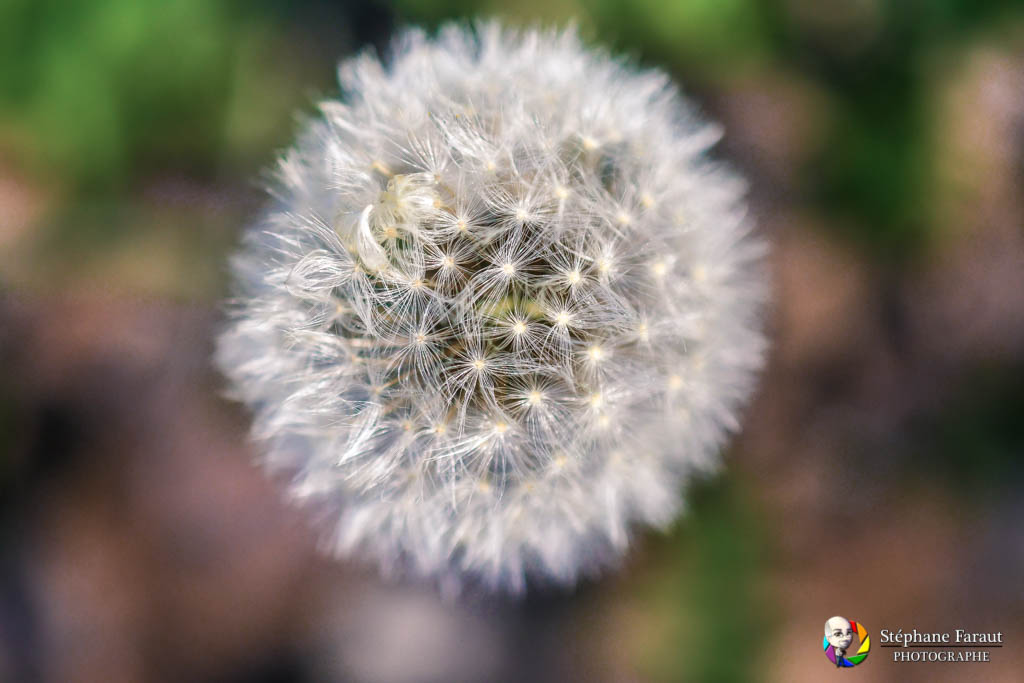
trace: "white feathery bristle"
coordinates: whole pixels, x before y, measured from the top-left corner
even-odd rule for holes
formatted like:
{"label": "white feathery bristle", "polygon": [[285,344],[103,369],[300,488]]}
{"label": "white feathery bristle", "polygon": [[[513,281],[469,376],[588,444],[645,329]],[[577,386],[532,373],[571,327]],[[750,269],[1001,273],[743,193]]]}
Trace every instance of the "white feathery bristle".
{"label": "white feathery bristle", "polygon": [[705,155],[721,131],[701,121],[662,72],[639,70],[583,46],[574,31],[514,31],[484,22],[470,29],[448,25],[434,40],[415,30],[399,39],[387,67],[368,54],[344,62],[339,70],[343,101],[327,101],[280,163],[272,208],[248,234],[232,265],[237,287],[227,327],[218,340],[217,363],[252,412],[267,467],[290,474],[292,498],[319,504],[331,514],[329,545],[338,554],[373,558],[387,571],[435,577],[450,586],[470,578],[494,589],[520,592],[530,577],[567,583],[620,557],[636,524],[665,525],[678,512],[681,487],[693,472],[711,469],[761,366],[765,347],[760,318],[766,295],[762,242],[749,236],[741,180]]}

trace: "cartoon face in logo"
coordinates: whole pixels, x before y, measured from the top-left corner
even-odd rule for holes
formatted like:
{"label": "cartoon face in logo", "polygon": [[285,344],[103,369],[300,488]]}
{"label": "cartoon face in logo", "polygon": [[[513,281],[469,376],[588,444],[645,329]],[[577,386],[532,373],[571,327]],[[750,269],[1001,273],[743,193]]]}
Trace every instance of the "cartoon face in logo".
{"label": "cartoon face in logo", "polygon": [[[861,663],[867,658],[870,647],[870,638],[863,625],[840,616],[834,616],[826,621],[824,629],[824,637],[822,645],[828,659],[838,668],[849,668]],[[859,638],[860,645],[855,655],[847,657],[847,651],[851,646],[855,635]]]}
{"label": "cartoon face in logo", "polygon": [[851,645],[853,638],[853,628],[848,620],[840,616],[836,616],[829,619],[825,625],[825,635],[829,642],[835,649],[837,655],[845,655],[845,651]]}

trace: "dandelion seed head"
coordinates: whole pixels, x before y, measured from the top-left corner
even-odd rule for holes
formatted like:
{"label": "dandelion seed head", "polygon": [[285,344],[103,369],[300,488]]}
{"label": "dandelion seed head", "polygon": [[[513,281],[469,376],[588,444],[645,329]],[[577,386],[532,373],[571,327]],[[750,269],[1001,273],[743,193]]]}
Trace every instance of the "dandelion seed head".
{"label": "dandelion seed head", "polygon": [[325,102],[280,163],[273,204],[248,234],[232,262],[235,292],[215,356],[236,397],[250,407],[265,467],[289,475],[293,497],[331,511],[326,546],[334,553],[375,561],[385,572],[435,577],[448,584],[471,580],[501,591],[522,592],[528,578],[566,583],[616,562],[636,527],[667,524],[679,506],[677,491],[692,473],[711,467],[753,386],[765,347],[760,318],[766,295],[761,242],[751,235],[740,179],[705,153],[719,137],[660,71],[644,71],[583,46],[573,31],[512,31],[493,22],[472,27],[446,26],[435,39],[415,30],[401,36],[386,66],[367,54],[339,66],[341,98]]}

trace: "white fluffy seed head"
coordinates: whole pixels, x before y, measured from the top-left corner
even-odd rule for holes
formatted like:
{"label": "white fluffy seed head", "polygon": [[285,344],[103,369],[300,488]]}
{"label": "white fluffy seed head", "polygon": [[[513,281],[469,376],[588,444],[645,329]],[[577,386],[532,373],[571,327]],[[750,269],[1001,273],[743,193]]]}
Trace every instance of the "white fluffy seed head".
{"label": "white fluffy seed head", "polygon": [[762,362],[764,343],[758,318],[765,295],[760,243],[747,235],[742,181],[704,156],[720,132],[699,120],[661,72],[639,71],[582,46],[573,31],[519,33],[486,22],[470,30],[449,25],[434,41],[414,31],[402,36],[387,67],[368,54],[341,64],[342,101],[328,100],[278,166],[277,203],[249,235],[232,264],[237,288],[228,327],[218,340],[217,361],[239,397],[251,407],[267,466],[290,473],[294,498],[323,503],[332,513],[331,549],[374,559],[387,570],[439,577],[449,583],[472,577],[493,588],[521,591],[528,576],[567,582],[622,555],[634,524],[666,524],[677,512],[680,486],[692,472],[711,467]]}

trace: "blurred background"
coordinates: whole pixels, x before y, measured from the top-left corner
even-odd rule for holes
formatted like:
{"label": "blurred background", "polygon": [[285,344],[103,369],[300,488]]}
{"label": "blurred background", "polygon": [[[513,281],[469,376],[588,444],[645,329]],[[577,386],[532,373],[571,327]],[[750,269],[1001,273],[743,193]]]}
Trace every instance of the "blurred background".
{"label": "blurred background", "polygon": [[[1024,640],[1024,103],[1024,2],[1005,0],[401,0],[349,3],[320,0],[0,0],[0,681],[709,681],[823,681],[838,676],[821,653],[822,624],[835,613],[863,622],[877,640],[870,658],[851,675],[863,681],[1020,681]],[[224,257],[263,204],[262,175],[320,97],[335,95],[335,62],[363,48],[382,49],[397,27],[483,15],[500,15],[515,23],[576,21],[587,40],[667,70],[727,133],[716,151],[750,178],[752,208],[771,243],[775,286],[770,363],[721,474],[690,486],[688,512],[671,530],[643,534],[620,570],[569,592],[540,592],[518,602],[473,596],[445,603],[431,587],[382,583],[366,569],[317,557],[315,533],[251,464],[245,411],[223,400],[209,357],[226,283]],[[985,664],[900,664],[876,644],[881,629],[1004,631],[1009,644]]]}

